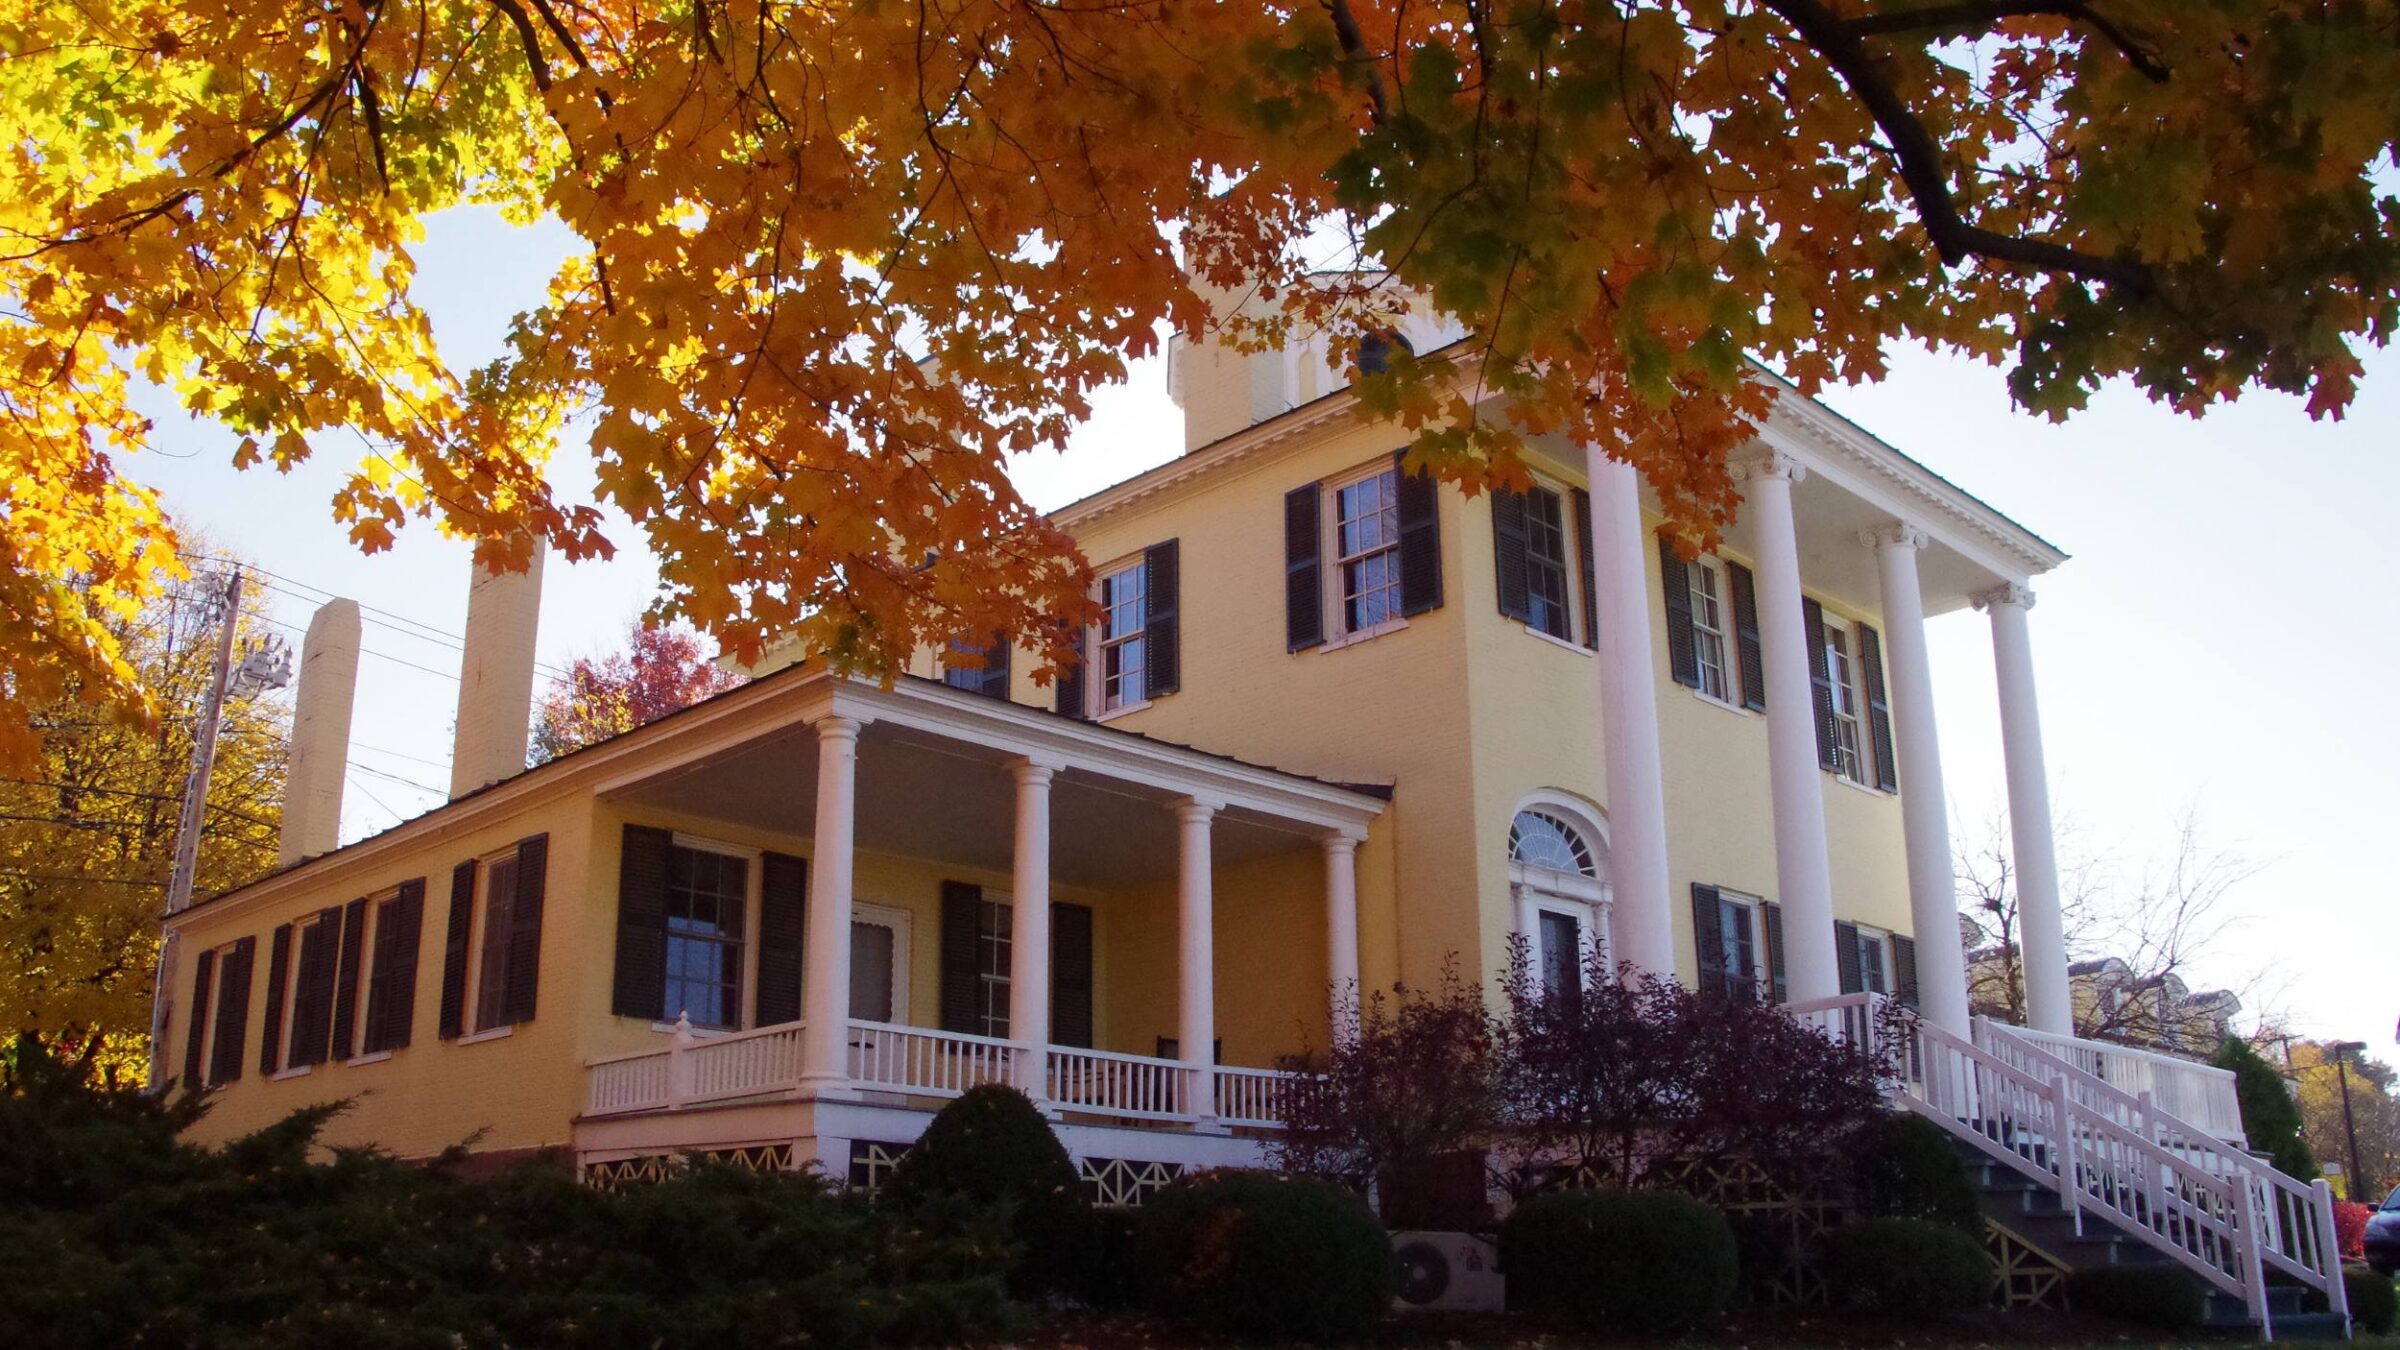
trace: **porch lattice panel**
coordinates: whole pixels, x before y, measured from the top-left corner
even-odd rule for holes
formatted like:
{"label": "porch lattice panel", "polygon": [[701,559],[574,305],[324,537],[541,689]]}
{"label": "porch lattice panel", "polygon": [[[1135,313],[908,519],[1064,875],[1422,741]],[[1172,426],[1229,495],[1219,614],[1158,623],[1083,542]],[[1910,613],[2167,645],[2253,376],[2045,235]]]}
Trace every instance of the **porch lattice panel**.
{"label": "porch lattice panel", "polygon": [[1185,1164],[1153,1161],[1088,1158],[1079,1163],[1085,1199],[1096,1207],[1137,1207],[1184,1174]]}
{"label": "porch lattice panel", "polygon": [[695,1158],[758,1172],[786,1171],[792,1167],[792,1147],[789,1142],[680,1153],[660,1153],[586,1163],[581,1176],[586,1185],[605,1190],[668,1179],[683,1172]]}
{"label": "porch lattice panel", "polygon": [[2033,1307],[2063,1309],[2066,1266],[2006,1227],[1987,1218],[1985,1241],[2001,1277],[1995,1291],[1995,1302],[2004,1308]]}

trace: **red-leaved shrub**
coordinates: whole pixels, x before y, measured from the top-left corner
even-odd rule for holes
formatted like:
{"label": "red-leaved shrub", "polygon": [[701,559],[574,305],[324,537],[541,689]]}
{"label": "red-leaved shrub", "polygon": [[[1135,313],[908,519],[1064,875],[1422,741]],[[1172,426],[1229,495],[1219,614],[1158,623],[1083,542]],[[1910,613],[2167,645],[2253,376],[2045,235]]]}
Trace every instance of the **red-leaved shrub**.
{"label": "red-leaved shrub", "polygon": [[2344,1201],[2334,1201],[2334,1222],[2339,1252],[2345,1259],[2364,1260],[2363,1244],[2365,1227],[2374,1210],[2369,1204]]}

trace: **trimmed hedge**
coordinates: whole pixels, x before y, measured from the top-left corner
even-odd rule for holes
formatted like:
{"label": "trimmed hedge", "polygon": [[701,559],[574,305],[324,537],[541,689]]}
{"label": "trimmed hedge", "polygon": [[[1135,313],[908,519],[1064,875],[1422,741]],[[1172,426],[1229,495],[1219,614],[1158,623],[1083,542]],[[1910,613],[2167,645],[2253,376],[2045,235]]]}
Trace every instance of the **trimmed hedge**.
{"label": "trimmed hedge", "polygon": [[1665,1191],[1553,1191],[1518,1204],[1500,1229],[1500,1252],[1510,1307],[1575,1328],[1653,1333],[1687,1328],[1719,1315],[1733,1295],[1739,1275],[1735,1236],[1723,1215],[1692,1197]]}
{"label": "trimmed hedge", "polygon": [[1975,1188],[1947,1133],[1938,1124],[1912,1113],[1882,1111],[1855,1135],[1851,1177],[1855,1211],[1865,1218],[1926,1220],[1949,1225],[1980,1241],[1986,1226]]}
{"label": "trimmed hedge", "polygon": [[2206,1290],[2199,1279],[2176,1265],[2101,1267],[2072,1274],[2067,1283],[2068,1302],[2075,1311],[2114,1317],[2170,1330],[2185,1329],[2198,1325],[2204,1314]]}
{"label": "trimmed hedge", "polygon": [[2363,1265],[2352,1265],[2344,1267],[2344,1281],[2351,1317],[2360,1330],[2379,1335],[2389,1334],[2400,1328],[2400,1289],[2396,1289],[2393,1279],[2376,1273]]}
{"label": "trimmed hedge", "polygon": [[978,1085],[942,1108],[880,1189],[880,1199],[909,1211],[951,1199],[1002,1211],[1018,1251],[1011,1267],[1011,1286],[1024,1293],[1074,1289],[1082,1280],[1093,1238],[1077,1170],[1052,1129],[1026,1095],[1006,1085]]}
{"label": "trimmed hedge", "polygon": [[1396,1292],[1397,1270],[1387,1231],[1360,1197],[1330,1182],[1276,1173],[1215,1171],[1182,1178],[1155,1195],[1142,1210],[1137,1235],[1146,1291],[1155,1310],[1175,1320],[1210,1331],[1273,1340],[1354,1340],[1387,1315]]}
{"label": "trimmed hedge", "polygon": [[1998,1275],[1982,1244],[1950,1225],[1923,1219],[1885,1218],[1849,1224],[1828,1233],[1821,1244],[1820,1269],[1836,1301],[1903,1316],[1922,1317],[1965,1312],[1988,1304]]}

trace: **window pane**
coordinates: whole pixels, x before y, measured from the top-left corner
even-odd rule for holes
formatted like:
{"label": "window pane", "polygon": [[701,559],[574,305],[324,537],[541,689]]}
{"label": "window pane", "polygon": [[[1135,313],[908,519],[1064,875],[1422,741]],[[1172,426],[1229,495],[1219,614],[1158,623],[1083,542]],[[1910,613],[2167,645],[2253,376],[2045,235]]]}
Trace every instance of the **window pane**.
{"label": "window pane", "polygon": [[514,855],[497,860],[485,869],[483,928],[478,946],[478,977],[474,1029],[481,1030],[502,1025],[505,1004],[507,952],[514,923],[517,864]]}
{"label": "window pane", "polygon": [[890,1023],[900,1021],[895,1002],[895,977],[896,931],[886,924],[856,921],[852,924],[850,1014],[853,1018]]}
{"label": "window pane", "polygon": [[1398,615],[1396,475],[1386,470],[1335,492],[1337,557],[1341,587],[1343,631],[1356,632],[1388,622]]}
{"label": "window pane", "polygon": [[980,1034],[1001,1038],[1009,1037],[1010,972],[1013,952],[1013,924],[1011,907],[1006,903],[986,900],[981,906],[978,945],[978,1013]]}
{"label": "window pane", "polygon": [[1591,852],[1579,832],[1557,818],[1539,810],[1528,810],[1519,813],[1512,825],[1510,839],[1511,860],[1522,864],[1588,877],[1596,875]]}
{"label": "window pane", "polygon": [[1526,560],[1529,602],[1529,624],[1539,631],[1564,640],[1571,636],[1565,533],[1559,494],[1537,487],[1527,494],[1527,541]]}

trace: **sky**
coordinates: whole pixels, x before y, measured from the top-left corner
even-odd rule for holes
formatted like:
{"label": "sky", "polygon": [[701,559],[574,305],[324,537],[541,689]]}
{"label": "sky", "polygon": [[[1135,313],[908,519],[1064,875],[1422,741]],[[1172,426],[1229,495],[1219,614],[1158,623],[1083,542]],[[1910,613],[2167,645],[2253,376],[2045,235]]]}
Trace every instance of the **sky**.
{"label": "sky", "polygon": [[[2052,793],[2063,827],[2062,858],[2093,858],[2102,877],[2126,887],[2169,859],[2180,820],[2196,819],[2202,847],[2255,869],[2224,897],[2229,926],[2193,966],[2192,984],[2252,989],[2252,1004],[2307,1035],[2359,1039],[2390,1060],[2400,1013],[2400,903],[2384,849],[2400,828],[2400,637],[2392,536],[2400,517],[2400,354],[2377,353],[2345,421],[2311,421],[2295,399],[2260,393],[2194,421],[2112,387],[2063,425],[2014,411],[1998,369],[1902,349],[1881,384],[1827,391],[1823,401],[2068,552],[2071,561],[2037,582],[2031,628]],[[444,792],[469,570],[467,549],[415,522],[391,551],[368,558],[349,544],[328,506],[348,464],[332,445],[292,474],[231,470],[232,436],[185,419],[162,394],[149,401],[160,449],[126,466],[159,489],[179,521],[263,570],[273,615],[293,641],[324,597],[346,594],[368,610],[342,837],[350,842],[438,804]],[[437,216],[419,253],[419,293],[449,359],[465,367],[496,354],[510,316],[539,302],[544,281],[574,240],[557,225],[515,229],[478,210]],[[2005,802],[1989,626],[1967,611],[1928,624],[1945,776],[1957,833],[1980,840]],[[1162,360],[1150,359],[1096,399],[1094,415],[1064,452],[1040,451],[1014,466],[1019,487],[1036,506],[1055,507],[1171,458],[1183,443]],[[615,559],[546,568],[538,658],[547,672],[617,647],[650,598],[656,571],[626,521],[614,516]],[[568,500],[589,500],[590,470],[574,445],[553,464],[552,481]]]}

